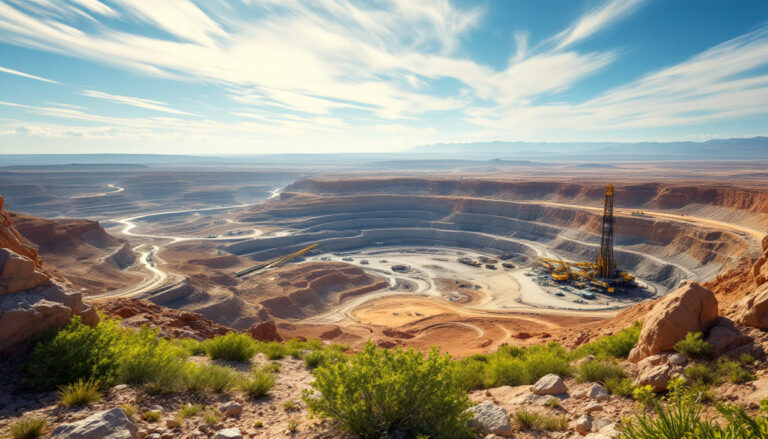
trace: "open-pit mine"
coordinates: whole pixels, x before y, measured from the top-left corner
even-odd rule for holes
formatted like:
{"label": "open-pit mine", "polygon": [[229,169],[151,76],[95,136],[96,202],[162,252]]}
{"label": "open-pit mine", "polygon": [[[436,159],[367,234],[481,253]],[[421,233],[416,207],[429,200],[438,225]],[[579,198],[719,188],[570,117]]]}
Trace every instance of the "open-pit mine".
{"label": "open-pit mine", "polygon": [[[493,349],[503,343],[527,344],[567,334],[567,328],[594,326],[639,302],[663,296],[685,280],[707,281],[759,253],[759,242],[768,223],[766,190],[751,184],[694,183],[683,181],[650,184],[618,179],[599,181],[577,178],[567,182],[540,178],[511,179],[491,174],[456,178],[446,175],[386,176],[356,175],[303,177],[296,173],[253,174],[227,171],[141,175],[145,171],[125,170],[124,174],[86,175],[103,183],[104,190],[94,195],[90,179],[68,194],[73,204],[54,197],[35,200],[12,193],[25,189],[14,185],[9,204],[43,216],[89,216],[101,222],[16,215],[17,228],[39,247],[41,253],[53,268],[68,271],[70,280],[93,302],[123,297],[143,299],[168,307],[197,312],[218,323],[242,330],[271,319],[284,335],[310,336],[357,345],[371,338],[383,346],[405,345],[425,348],[435,344],[457,355]],[[171,182],[176,191],[151,191]],[[209,182],[204,190],[195,179]],[[65,242],[78,251],[67,252]]]}

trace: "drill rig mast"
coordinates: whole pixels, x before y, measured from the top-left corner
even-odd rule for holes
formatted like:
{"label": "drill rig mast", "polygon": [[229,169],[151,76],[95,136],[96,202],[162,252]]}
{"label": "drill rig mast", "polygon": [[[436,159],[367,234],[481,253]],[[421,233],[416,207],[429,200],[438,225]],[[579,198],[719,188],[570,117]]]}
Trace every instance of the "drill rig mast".
{"label": "drill rig mast", "polygon": [[604,206],[604,211],[602,223],[602,230],[600,251],[596,265],[596,274],[598,278],[608,279],[612,279],[616,277],[613,247],[614,218],[613,215],[613,203],[614,187],[611,185],[607,185]]}

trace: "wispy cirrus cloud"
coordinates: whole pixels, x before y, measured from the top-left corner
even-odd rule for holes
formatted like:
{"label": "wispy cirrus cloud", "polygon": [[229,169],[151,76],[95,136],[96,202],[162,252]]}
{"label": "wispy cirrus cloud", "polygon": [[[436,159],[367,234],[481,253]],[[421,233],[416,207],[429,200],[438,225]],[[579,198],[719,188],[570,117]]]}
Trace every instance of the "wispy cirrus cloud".
{"label": "wispy cirrus cloud", "polygon": [[[475,31],[483,28],[487,6],[459,6],[448,0],[384,0],[379,2],[275,0],[220,2],[193,0],[87,0],[22,2],[0,2],[0,41],[92,61],[171,83],[214,85],[220,94],[218,115],[202,110],[191,113],[164,96],[162,100],[120,95],[101,85],[82,86],[76,92],[87,97],[147,110],[148,117],[116,118],[89,111],[87,102],[70,109],[59,104],[18,107],[30,113],[100,125],[80,128],[81,132],[106,132],[110,125],[135,137],[174,132],[177,137],[191,135],[251,139],[277,144],[326,139],[327,144],[369,145],[372,139],[402,148],[446,139],[433,122],[446,114],[465,124],[463,136],[475,139],[541,139],[557,133],[590,133],[605,130],[651,128],[701,123],[766,112],[766,78],[759,70],[768,64],[766,31],[755,31],[614,88],[598,90],[578,100],[562,97],[583,81],[617,64],[624,48],[602,45],[600,49],[586,50],[581,43],[614,26],[644,6],[647,0],[604,0],[558,31],[535,42],[526,30],[509,29],[509,54],[494,66],[478,61],[465,45]],[[161,112],[174,117],[158,118],[151,112]],[[21,121],[14,121],[6,132],[13,131]],[[47,121],[46,133],[56,132]]]}
{"label": "wispy cirrus cloud", "polygon": [[20,71],[7,68],[0,66],[0,72],[6,73],[31,79],[43,82],[54,84],[61,84],[57,81],[56,81],[42,77],[26,73]]}
{"label": "wispy cirrus cloud", "polygon": [[182,111],[168,107],[166,103],[154,100],[127,96],[116,95],[93,90],[86,90],[82,92],[82,94],[89,97],[104,100],[115,103],[127,105],[150,110],[179,115],[196,116],[195,114]]}

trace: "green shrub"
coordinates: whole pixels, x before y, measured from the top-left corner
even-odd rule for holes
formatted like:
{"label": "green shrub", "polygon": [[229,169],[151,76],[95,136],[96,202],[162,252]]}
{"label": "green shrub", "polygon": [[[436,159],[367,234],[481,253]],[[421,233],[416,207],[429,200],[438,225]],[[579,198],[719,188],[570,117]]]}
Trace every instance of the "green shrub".
{"label": "green shrub", "polygon": [[290,432],[295,432],[300,424],[301,424],[301,420],[297,418],[293,418],[288,421],[287,430]]}
{"label": "green shrub", "polygon": [[283,358],[290,353],[290,349],[284,345],[278,342],[271,342],[263,344],[260,348],[260,350],[269,360],[277,360]]}
{"label": "green shrub", "polygon": [[633,393],[634,387],[631,380],[627,378],[613,377],[605,378],[604,385],[607,391],[611,394],[626,397],[632,397]]}
{"label": "green shrub", "polygon": [[157,422],[160,419],[161,415],[159,412],[155,411],[147,411],[140,417],[145,421],[151,423]]}
{"label": "green shrub", "polygon": [[206,355],[205,345],[204,343],[192,338],[185,338],[178,340],[173,340],[174,344],[178,345],[186,351],[188,355]]}
{"label": "green shrub", "polygon": [[715,363],[693,363],[686,367],[684,371],[684,374],[691,382],[706,385],[717,385],[722,381],[720,373]]}
{"label": "green shrub", "polygon": [[202,406],[199,404],[183,404],[180,409],[178,416],[179,421],[183,421],[183,420],[197,416],[202,410]]}
{"label": "green shrub", "polygon": [[572,355],[573,358],[580,358],[589,355],[594,355],[599,358],[609,358],[626,359],[630,351],[637,344],[642,325],[638,320],[633,325],[620,331],[615,334],[602,337],[596,341],[583,345],[574,351]]}
{"label": "green shrub", "polygon": [[265,366],[264,366],[263,370],[266,371],[275,373],[280,371],[281,367],[280,363],[276,362],[272,362]]}
{"label": "green shrub", "polygon": [[676,351],[692,359],[699,359],[706,358],[712,355],[713,349],[711,345],[707,341],[703,340],[701,332],[696,332],[694,333],[687,333],[685,337],[676,343],[674,347]]}
{"label": "green shrub", "polygon": [[71,321],[55,334],[48,335],[33,348],[26,370],[26,383],[32,387],[48,390],[84,379],[94,378],[100,381],[103,385],[108,386],[114,382],[120,358],[120,341],[124,333],[114,320],[104,319],[94,328],[82,324],[80,316],[74,316]]}
{"label": "green shrub", "polygon": [[135,415],[138,410],[138,406],[128,404],[124,404],[119,407],[123,410],[123,411],[127,417],[131,418]]}
{"label": "green shrub", "polygon": [[101,400],[102,396],[99,390],[99,386],[98,382],[92,379],[84,380],[80,379],[77,382],[61,386],[57,394],[59,404],[66,407],[86,405]]}
{"label": "green shrub", "polygon": [[256,346],[254,341],[249,335],[230,332],[225,335],[216,337],[208,340],[204,342],[205,351],[210,358],[215,360],[220,359],[232,361],[247,362],[256,352]]}
{"label": "green shrub", "polygon": [[462,360],[452,362],[450,367],[452,377],[459,387],[467,391],[491,387],[491,384],[486,385],[485,381],[487,364],[487,360],[484,355],[482,360],[478,360],[472,356]]}
{"label": "green shrub", "polygon": [[547,402],[547,406],[551,408],[556,408],[560,406],[560,401],[559,399],[555,397],[551,397]]}
{"label": "green shrub", "polygon": [[273,374],[266,370],[261,370],[255,369],[252,377],[247,379],[243,379],[240,384],[240,388],[252,398],[264,396],[271,390],[275,383],[275,378]]}
{"label": "green shrub", "polygon": [[296,402],[292,400],[288,400],[283,403],[283,406],[282,406],[285,411],[289,411],[296,410],[297,408]]}
{"label": "green shrub", "polygon": [[303,360],[307,368],[316,368],[322,364],[325,357],[324,353],[321,351],[313,351],[303,355]]}
{"label": "green shrub", "polygon": [[520,410],[514,414],[514,418],[521,429],[528,429],[550,431],[556,431],[565,430],[567,426],[567,418],[564,416],[552,416],[524,410]]}
{"label": "green shrub", "polygon": [[633,389],[632,394],[633,399],[637,400],[641,404],[646,408],[651,407],[655,399],[655,393],[651,385],[646,385],[644,386],[640,386]]}
{"label": "green shrub", "polygon": [[454,381],[450,372],[448,356],[440,355],[436,348],[426,357],[421,353],[410,349],[406,351],[378,349],[369,341],[361,353],[351,357],[348,362],[338,362],[318,367],[314,372],[315,380],[311,385],[314,390],[305,390],[304,399],[312,412],[322,417],[338,420],[342,428],[363,439],[375,439],[396,430],[409,437],[414,437],[420,434],[448,439],[470,437],[466,424],[469,415],[465,411],[470,405],[466,394]]}
{"label": "green shrub", "polygon": [[598,382],[605,385],[606,380],[611,378],[616,379],[620,379],[628,377],[626,373],[621,366],[613,362],[605,361],[589,361],[581,364],[577,373],[576,379],[577,383]]}
{"label": "green shrub", "polygon": [[218,423],[221,417],[220,413],[215,408],[209,407],[205,412],[203,418],[205,424],[209,426],[214,425]]}
{"label": "green shrub", "polygon": [[752,439],[768,437],[768,420],[765,411],[754,417],[748,415],[742,406],[717,404],[716,408],[728,423],[721,423],[701,418],[702,406],[698,401],[689,395],[678,398],[674,398],[667,404],[654,402],[654,415],[639,414],[635,421],[630,421],[624,428],[620,439],[676,439],[685,438],[708,439]]}
{"label": "green shrub", "polygon": [[237,376],[234,370],[230,367],[214,365],[200,365],[189,363],[185,365],[183,380],[183,384],[187,391],[195,393],[200,392],[221,393],[231,389],[235,384],[237,380]]}
{"label": "green shrub", "polygon": [[12,439],[32,439],[40,437],[47,425],[46,419],[42,417],[32,417],[24,416],[16,422],[11,425],[9,431]]}

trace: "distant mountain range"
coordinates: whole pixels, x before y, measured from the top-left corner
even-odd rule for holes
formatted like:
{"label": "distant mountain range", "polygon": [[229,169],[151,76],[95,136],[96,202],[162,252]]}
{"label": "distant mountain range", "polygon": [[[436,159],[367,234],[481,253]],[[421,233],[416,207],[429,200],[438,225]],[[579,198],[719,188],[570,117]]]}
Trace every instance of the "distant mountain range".
{"label": "distant mountain range", "polygon": [[562,161],[567,160],[583,161],[662,160],[768,160],[768,137],[717,139],[702,142],[646,142],[630,143],[608,142],[505,142],[443,143],[413,147],[409,152],[420,156],[433,155],[437,158],[484,160],[496,158],[522,160]]}

